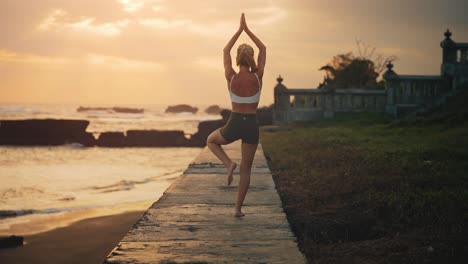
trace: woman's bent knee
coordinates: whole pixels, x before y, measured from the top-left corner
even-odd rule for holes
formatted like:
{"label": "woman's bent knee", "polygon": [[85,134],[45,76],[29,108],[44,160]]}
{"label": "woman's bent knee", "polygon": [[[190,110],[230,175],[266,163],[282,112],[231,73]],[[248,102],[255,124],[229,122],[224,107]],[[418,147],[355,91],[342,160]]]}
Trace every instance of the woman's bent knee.
{"label": "woman's bent knee", "polygon": [[214,143],[215,141],[215,132],[217,131],[213,131],[213,132],[209,134],[206,140],[207,145],[209,143]]}
{"label": "woman's bent knee", "polygon": [[224,138],[220,131],[220,129],[216,129],[218,130],[213,131],[208,137],[206,141],[207,145],[209,144],[207,143],[212,143],[218,145],[223,145],[231,143],[233,141],[229,141]]}

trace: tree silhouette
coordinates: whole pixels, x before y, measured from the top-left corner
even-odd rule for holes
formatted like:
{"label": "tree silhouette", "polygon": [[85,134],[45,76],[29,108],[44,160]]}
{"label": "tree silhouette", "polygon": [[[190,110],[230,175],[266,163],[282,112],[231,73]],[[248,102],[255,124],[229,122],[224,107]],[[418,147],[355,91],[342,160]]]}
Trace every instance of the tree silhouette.
{"label": "tree silhouette", "polygon": [[397,57],[393,55],[385,57],[384,55],[375,53],[376,48],[362,42],[356,39],[356,43],[359,55],[357,57],[351,52],[334,56],[330,62],[318,69],[325,72],[324,82],[320,83],[318,88],[363,88],[372,89],[383,88],[382,83],[378,84],[377,81],[377,77],[384,71],[387,64],[397,59]]}

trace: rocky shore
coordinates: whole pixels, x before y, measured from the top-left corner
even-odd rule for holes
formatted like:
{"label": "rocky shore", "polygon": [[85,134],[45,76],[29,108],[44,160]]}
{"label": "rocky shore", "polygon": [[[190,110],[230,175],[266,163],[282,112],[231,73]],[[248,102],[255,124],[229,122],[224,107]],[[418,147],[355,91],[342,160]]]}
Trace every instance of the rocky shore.
{"label": "rocky shore", "polygon": [[[199,123],[197,132],[191,135],[180,130],[128,130],[125,132],[111,131],[107,131],[100,133],[97,140],[92,133],[86,132],[86,129],[89,124],[89,120],[59,119],[36,119],[14,120],[0,120],[0,145],[60,145],[74,143],[78,143],[84,146],[121,147],[205,147],[208,135],[218,128],[225,125],[230,115],[230,111],[225,109],[220,112],[222,119],[218,120],[202,121]],[[258,108],[258,119],[260,125],[267,125],[271,124],[271,107]]]}
{"label": "rocky shore", "polygon": [[85,131],[90,121],[84,120],[56,119],[29,119],[25,120],[0,120],[0,145],[27,146],[54,146],[75,143],[88,147],[98,146],[103,147],[203,147],[209,134],[217,128],[224,125],[223,120],[205,121],[199,123],[199,131],[192,135],[186,135],[184,131],[170,130],[128,130],[124,132],[109,131],[100,133],[97,139],[90,133]]}
{"label": "rocky shore", "polygon": [[204,121],[200,122],[198,131],[192,135],[179,130],[127,130],[126,132],[112,131],[108,131],[100,133],[97,140],[92,133],[86,132],[86,128],[89,124],[89,120],[49,119],[28,119],[26,120],[0,120],[0,145],[44,146],[55,145],[61,145],[73,143],[78,143],[88,147],[96,146],[109,147],[130,147],[134,146],[145,147],[202,147],[206,145],[206,138],[211,132],[225,124],[224,120]]}
{"label": "rocky shore", "polygon": [[89,124],[89,120],[77,120],[55,119],[27,119],[23,120],[0,120],[0,145],[61,145],[69,143],[79,143],[85,146],[91,146],[95,145],[96,141],[94,137],[91,133],[86,132],[86,129]]}

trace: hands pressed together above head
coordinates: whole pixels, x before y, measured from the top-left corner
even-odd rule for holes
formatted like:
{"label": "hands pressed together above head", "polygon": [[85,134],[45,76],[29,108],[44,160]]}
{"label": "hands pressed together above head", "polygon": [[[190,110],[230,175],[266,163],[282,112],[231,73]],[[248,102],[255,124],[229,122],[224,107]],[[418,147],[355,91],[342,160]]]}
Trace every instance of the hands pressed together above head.
{"label": "hands pressed together above head", "polygon": [[226,45],[223,50],[223,56],[225,72],[226,79],[229,80],[233,73],[235,73],[232,67],[232,61],[231,57],[230,52],[235,43],[243,31],[247,32],[246,33],[255,44],[259,50],[256,68],[256,72],[261,79],[263,75],[263,70],[265,65],[266,55],[266,47],[258,37],[248,28],[246,20],[244,13],[241,14],[239,29],[231,38]]}
{"label": "hands pressed together above head", "polygon": [[248,28],[245,17],[244,13],[242,13],[240,21],[240,25],[239,30],[242,31],[247,31],[248,29]]}

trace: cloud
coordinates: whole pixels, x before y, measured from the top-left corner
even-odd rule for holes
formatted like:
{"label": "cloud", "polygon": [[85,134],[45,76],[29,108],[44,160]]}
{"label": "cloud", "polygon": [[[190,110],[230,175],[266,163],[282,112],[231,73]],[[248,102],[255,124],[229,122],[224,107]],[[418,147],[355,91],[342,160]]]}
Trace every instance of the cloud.
{"label": "cloud", "polygon": [[144,19],[140,19],[136,22],[143,26],[155,29],[164,30],[174,30],[185,31],[197,35],[216,37],[225,37],[226,32],[232,32],[232,23],[223,22],[213,23],[199,23],[194,21],[190,19],[177,19],[153,18],[146,18]]}
{"label": "cloud", "polygon": [[270,5],[270,6],[259,8],[255,8],[248,10],[255,16],[260,16],[260,18],[257,18],[252,20],[252,24],[259,25],[270,25],[282,20],[287,17],[287,11],[283,8],[274,5]]}
{"label": "cloud", "polygon": [[127,12],[133,12],[137,11],[143,7],[144,3],[144,1],[138,0],[118,0],[119,3],[123,6],[123,10]]}
{"label": "cloud", "polygon": [[[136,20],[138,24],[151,28],[164,30],[171,29],[176,29],[198,35],[214,37],[226,37],[226,32],[231,32],[238,22],[237,16],[235,21],[223,19],[219,19],[219,16],[223,17],[223,10],[210,6],[208,7],[200,7],[201,10],[205,15],[196,19],[190,18],[164,18],[160,16],[156,17],[149,17]],[[259,7],[248,9],[246,13],[251,15],[252,18],[248,19],[248,24],[256,26],[267,26],[279,22],[287,17],[287,12],[285,9],[275,5],[270,5],[265,7]],[[162,7],[160,4],[156,9],[152,9],[159,12]],[[164,6],[165,9],[168,6]]]}
{"label": "cloud", "polygon": [[38,26],[39,29],[45,31],[52,29],[58,22],[56,21],[61,17],[62,17],[66,15],[66,13],[64,10],[60,9],[53,9],[49,14]]}
{"label": "cloud", "polygon": [[141,25],[155,28],[164,29],[182,28],[192,24],[192,21],[187,19],[173,20],[169,20],[161,18],[147,18],[145,19],[139,19],[138,22]]}
{"label": "cloud", "polygon": [[[142,10],[147,3],[151,4],[154,3],[158,3],[162,1],[160,0],[117,0],[118,3],[122,5],[122,8],[125,12],[132,13]],[[152,5],[151,7],[154,11],[158,11],[163,7],[160,5]]]}
{"label": "cloud", "polygon": [[90,53],[83,56],[71,57],[52,57],[33,54],[23,54],[7,50],[0,50],[0,63],[12,63],[35,64],[52,65],[71,66],[84,65],[107,70],[132,72],[135,71],[151,72],[160,71],[165,68],[162,64],[152,61],[146,61],[107,55]]}
{"label": "cloud", "polygon": [[[203,6],[201,11],[206,11],[204,16],[200,17],[191,17],[175,15],[171,15],[179,7],[177,3],[169,2],[162,3],[162,0],[115,0],[121,6],[123,12],[117,16],[112,21],[97,23],[103,19],[95,15],[91,16],[83,16],[78,18],[74,18],[61,8],[56,8],[50,11],[48,15],[41,21],[37,27],[41,31],[55,31],[60,32],[64,31],[75,32],[79,32],[106,37],[115,37],[121,35],[126,28],[133,23],[141,26],[159,30],[176,30],[191,33],[197,35],[213,37],[226,37],[226,32],[230,32],[235,24],[233,20],[217,19],[222,12],[219,8],[209,6],[205,8]],[[265,26],[279,22],[287,16],[287,12],[285,9],[275,5],[270,5],[261,8],[257,7],[247,9],[247,14],[252,14],[248,21],[250,25],[258,25]],[[185,8],[198,7],[198,3],[188,2]],[[146,11],[137,15],[129,15],[138,11]],[[155,17],[155,12],[160,15]],[[163,13],[160,12],[164,9]]]}
{"label": "cloud", "polygon": [[120,35],[123,28],[127,27],[131,21],[128,19],[124,19],[113,22],[104,23],[100,24],[93,24],[95,18],[83,18],[82,20],[74,23],[68,23],[63,25],[64,28],[72,29],[72,30],[80,32],[85,32],[103,36],[111,37]]}
{"label": "cloud", "polygon": [[57,30],[55,31],[70,30],[77,32],[82,32],[89,33],[101,36],[112,37],[120,35],[123,29],[129,25],[131,21],[130,19],[123,19],[112,22],[103,23],[99,24],[95,23],[94,24],[95,18],[87,17],[83,17],[79,20],[75,22],[67,22],[65,21],[67,14],[67,12],[61,9],[53,9],[46,18],[42,20],[38,27],[39,30],[44,31]]}
{"label": "cloud", "polygon": [[153,4],[152,9],[154,12],[158,12],[162,10],[163,8],[163,6],[161,5],[154,5]]}
{"label": "cloud", "polygon": [[234,29],[231,23],[224,22],[220,22],[218,23],[207,24],[197,23],[193,23],[189,25],[186,29],[190,32],[201,35],[206,36],[210,36],[225,37],[226,32],[230,32]]}
{"label": "cloud", "polygon": [[86,62],[91,65],[94,66],[104,67],[108,69],[122,71],[160,71],[164,69],[162,64],[150,61],[146,61],[130,59],[119,57],[97,54],[88,54],[86,57]]}
{"label": "cloud", "polygon": [[22,54],[7,50],[0,50],[0,62],[12,63],[16,63],[39,64],[64,64],[68,62],[69,62],[69,60],[65,58],[57,58],[53,57],[43,56],[32,54]]}

